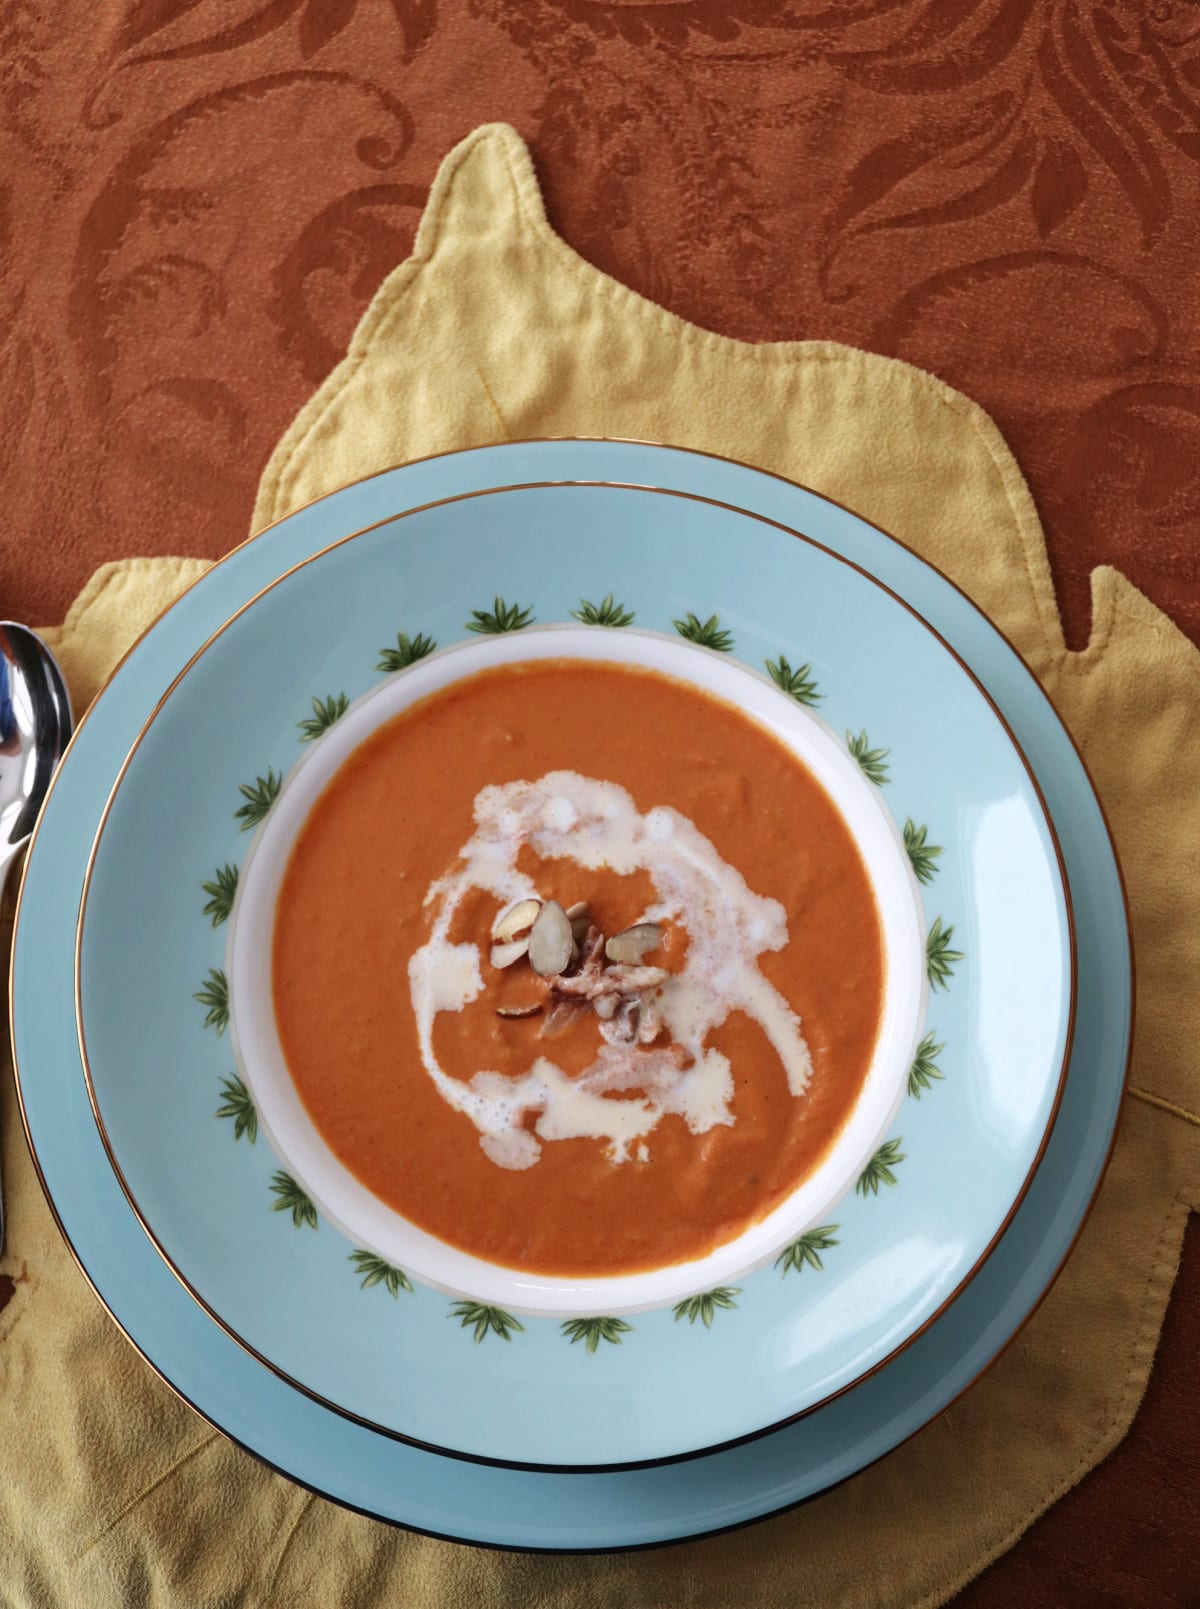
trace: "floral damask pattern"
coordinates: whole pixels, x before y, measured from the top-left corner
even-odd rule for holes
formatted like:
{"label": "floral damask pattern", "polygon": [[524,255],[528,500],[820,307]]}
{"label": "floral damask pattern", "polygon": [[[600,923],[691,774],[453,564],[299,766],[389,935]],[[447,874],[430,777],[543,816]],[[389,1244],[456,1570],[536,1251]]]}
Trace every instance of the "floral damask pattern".
{"label": "floral damask pattern", "polygon": [[1089,568],[1113,559],[1200,639],[1200,274],[1200,6],[1193,0],[540,0],[123,0],[86,15],[77,3],[13,0],[0,14],[0,467],[9,493],[0,568],[8,609],[53,618],[99,558],[154,548],[216,554],[244,531],[258,469],[283,426],[342,353],[357,317],[386,271],[407,253],[436,161],[476,122],[509,119],[532,142],[555,224],[590,260],[687,317],[751,340],[825,336],[894,353],[938,373],[987,407],[1012,442],[1044,514],[1073,642],[1087,634]]}

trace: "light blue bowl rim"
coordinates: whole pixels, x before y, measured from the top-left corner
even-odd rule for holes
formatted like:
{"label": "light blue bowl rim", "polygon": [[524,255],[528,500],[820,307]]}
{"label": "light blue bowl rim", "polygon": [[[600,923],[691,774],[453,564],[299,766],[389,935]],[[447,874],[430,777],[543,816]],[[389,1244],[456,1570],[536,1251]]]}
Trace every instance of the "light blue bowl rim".
{"label": "light blue bowl rim", "polygon": [[[241,552],[278,527],[303,512],[356,487],[361,487],[369,482],[394,473],[398,470],[415,468],[420,465],[431,464],[469,454],[487,453],[490,449],[502,453],[506,450],[552,444],[588,446],[601,444],[617,447],[645,448],[664,451],[670,454],[711,460],[717,464],[744,471],[761,478],[779,483],[782,487],[797,491],[840,511],[885,539],[932,573],[935,577],[964,601],[982,625],[1001,641],[1025,674],[1028,685],[1027,692],[1036,693],[1051,712],[1057,725],[1059,734],[1065,739],[1086,780],[1103,825],[1122,901],[1123,929],[1121,936],[1129,958],[1128,978],[1129,1000],[1128,1029],[1119,1100],[1115,1104],[1115,1111],[1105,1152],[1099,1163],[1089,1198],[1083,1207],[1068,1244],[1057,1254],[1057,1258],[1048,1274],[1037,1276],[1042,1288],[1036,1299],[1015,1328],[992,1356],[974,1376],[959,1387],[938,1411],[943,1411],[959,1398],[1014,1341],[1035,1313],[1059,1274],[1083,1231],[1107,1171],[1119,1131],[1121,1117],[1124,1105],[1124,1097],[1128,1090],[1132,1055],[1133,1033],[1136,1010],[1136,974],[1133,962],[1133,945],[1128,890],[1108,818],[1098,794],[1085,758],[1068,729],[1057,714],[1037,679],[1028,668],[1006,634],[987,617],[961,586],[906,544],[878,525],[833,498],[810,487],[803,483],[730,457],[697,449],[659,443],[631,438],[591,437],[587,436],[550,436],[525,438],[499,444],[479,444],[428,455],[387,467],[359,480],[346,483],[294,509],[235,546],[213,569],[217,568],[228,559]],[[161,1366],[156,1363],[125,1328],[121,1320],[108,1304],[78,1253],[50,1192],[34,1143],[24,1098],[17,1054],[15,979],[17,960],[17,941],[28,872],[34,847],[42,828],[44,818],[54,791],[53,784],[40,813],[30,842],[19,890],[14,919],[12,959],[10,967],[9,1009],[10,1025],[10,1035],[13,1051],[14,1075],[19,1108],[23,1126],[41,1188],[57,1225],[78,1267],[102,1304],[130,1342],[164,1383],[182,1400],[228,1438],[251,1453],[256,1459],[283,1474],[289,1479],[323,1495],[331,1495],[297,1477],[293,1472],[275,1463],[253,1447],[233,1434],[213,1418],[168,1377]],[[1008,719],[998,707],[991,693],[976,673],[959,652],[947,643],[940,630],[934,627],[910,604],[892,588],[864,566],[818,540],[796,531],[779,520],[732,503],[723,505],[742,513],[748,513],[793,535],[800,535],[801,539],[830,553],[841,562],[864,573],[874,582],[889,592],[922,621],[966,669],[976,683],[1010,735],[1018,752],[1030,775],[1039,798],[1045,803],[1042,788],[1031,765],[1026,757],[1022,746],[1012,732]],[[611,1548],[599,1547],[550,1547],[546,1551],[559,1552],[569,1552],[636,1551],[642,1548],[661,1546],[667,1542],[697,1540],[705,1536],[721,1534],[789,1510],[811,1500],[825,1491],[851,1477],[846,1475],[828,1485],[801,1498],[744,1519],[709,1530],[690,1532],[674,1537],[631,1544],[620,1544]],[[333,1497],[340,1505],[374,1518],[382,1518],[387,1523],[394,1523],[419,1533],[455,1541],[469,1541],[471,1545],[482,1546],[504,1549],[515,1548],[519,1551],[531,1551],[527,1544],[513,1544],[484,1540],[474,1540],[426,1528],[406,1521],[390,1519],[367,1507],[360,1506],[341,1497]],[[1038,1155],[1038,1160],[1022,1188],[1022,1192],[1003,1228],[989,1247],[988,1251],[960,1290],[965,1287],[984,1264],[1018,1210],[1033,1179],[1049,1141],[1060,1109],[1067,1079],[1063,1077],[1060,1081],[1053,1114]],[[109,673],[96,699],[103,697],[105,691],[146,637],[152,633],[181,598],[201,584],[213,573],[209,570],[195,580],[148,626],[125,652]],[[926,1419],[913,1427],[876,1455],[864,1461],[853,1474],[868,1467],[915,1435],[930,1421]],[[390,523],[407,512],[415,512],[417,508],[428,507],[438,503],[457,500],[457,498],[436,498],[426,503],[395,511],[359,529],[366,531],[382,524]],[[725,1446],[739,1446],[746,1440],[757,1440],[775,1430],[783,1428],[781,1424],[747,1438],[740,1438],[733,1443],[723,1444],[723,1448],[705,1449],[685,1456],[685,1461],[720,1453]],[[628,485],[647,490],[665,490],[647,486],[643,483],[590,479],[583,477],[570,477],[586,484]],[[1057,831],[1048,807],[1046,812],[1056,850],[1062,864],[1062,854]],[[90,707],[81,719],[68,747],[67,754],[73,749],[79,733],[83,728],[92,712]],[[586,1475],[594,1472],[585,1467],[579,1467],[575,1470],[566,1469],[562,1466],[553,1466],[553,1472],[557,1474],[574,1473]],[[652,1460],[634,1467],[644,1468],[681,1462],[677,1459]],[[696,496],[701,501],[721,504],[723,500],[680,490],[677,495]],[[946,1303],[917,1334],[922,1334],[945,1312]],[[481,495],[486,491],[506,489],[498,485],[481,487],[476,495]],[[561,484],[561,481],[511,483],[514,485]],[[1074,1016],[1075,970],[1073,966],[1072,971],[1072,1018]],[[628,1466],[606,1465],[604,1469],[615,1473]],[[1072,917],[1072,935],[1074,940],[1073,913],[1068,888],[1068,909]],[[255,597],[269,589],[273,582],[255,592]],[[1069,1051],[1063,1067],[1069,1067],[1070,1056]],[[213,633],[207,641],[219,634],[223,626]],[[878,1368],[884,1367],[894,1359],[894,1355]],[[1063,866],[1064,885],[1066,885],[1066,872]],[[809,1409],[802,1417],[817,1410]],[[784,1426],[795,1421],[783,1421]],[[478,1462],[473,1459],[467,1459],[468,1462]],[[1074,941],[1071,948],[1074,954]],[[916,1333],[911,1339],[917,1339]],[[450,1454],[454,1458],[460,1455]],[[289,568],[300,568],[296,565]],[[282,579],[282,574],[276,580]],[[338,545],[334,543],[326,546]]]}

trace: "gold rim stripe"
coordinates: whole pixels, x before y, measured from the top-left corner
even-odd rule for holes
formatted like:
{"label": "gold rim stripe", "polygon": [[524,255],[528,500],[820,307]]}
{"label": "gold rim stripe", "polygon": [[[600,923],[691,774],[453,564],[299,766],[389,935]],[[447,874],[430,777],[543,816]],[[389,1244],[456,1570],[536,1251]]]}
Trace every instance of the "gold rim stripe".
{"label": "gold rim stripe", "polygon": [[[18,889],[9,972],[9,1025],[15,1085],[22,1126],[39,1184],[55,1222],[80,1273],[122,1333],[165,1386],[217,1431],[295,1482],[297,1476],[275,1464],[229,1432],[176,1385],[136,1341],[107,1302],[83,1262],[60,1215],[41,1166],[25,1106],[15,1032],[13,973],[28,871],[49,803],[62,771],[61,765],[44,801],[29,844]],[[561,435],[523,438],[507,442],[477,444],[407,460],[330,490],[291,510],[239,543],[192,583],[135,639],[110,672],[92,705],[99,699],[143,641],[158,626],[170,609],[228,560],[296,515],[357,485],[363,485],[395,471],[501,447],[558,444],[602,444],[663,448],[663,444],[636,438]],[[1136,968],[1130,964],[1130,1028],[1122,1080],[1122,1100],[1097,1178],[1077,1227],[1052,1270],[1043,1291],[1008,1338],[981,1369],[940,1410],[946,1413],[1016,1341],[1046,1298],[1082,1235],[1110,1165],[1122,1124],[1131,1071],[1136,1013]],[[850,515],[926,566],[963,600],[1004,643],[1038,685],[1005,632],[985,615],[963,587],[900,539],[842,503],[804,483],[738,459],[700,449],[672,445],[666,450],[747,470],[813,496]],[[1079,745],[1055,711],[1063,735],[1072,749],[1095,797],[1117,872],[1122,901],[1124,941],[1132,962],[1134,953],[1128,889],[1109,819]],[[806,1504],[822,1494],[818,1492],[746,1521],[679,1539],[692,1540],[737,1529]],[[867,1469],[920,1433],[929,1419],[862,1468]],[[64,754],[64,765],[91,713],[90,706],[79,722]],[[635,1551],[665,1544],[649,1543],[633,1548],[602,1549],[598,1551]],[[331,1495],[309,1483],[297,1482],[322,1495]],[[541,1550],[589,1553],[593,1549]],[[502,1544],[483,1544],[504,1551]],[[378,1518],[371,1510],[357,1510]],[[423,1530],[410,1524],[406,1529]]]}
{"label": "gold rim stripe", "polygon": [[[870,1377],[918,1339],[966,1289],[987,1260],[1024,1199],[1046,1149],[1060,1108],[1074,1036],[1077,978],[1075,920],[1069,882],[1059,840],[1038,781],[1009,723],[966,662],[913,606],[867,570],[816,540],[775,520],[706,496],[631,482],[592,480],[518,482],[437,499],[397,513],[338,539],[287,569],[243,604],[192,655],[160,697],[135,738],[115,780],[99,822],[86,869],[75,939],[75,1001],[78,1039],[90,1105],[112,1170],[140,1224],[167,1266],[191,1296],[232,1340],[283,1380],[327,1408],[378,1433],[449,1456],[502,1467],[575,1470],[632,1468],[649,1463],[663,1464],[706,1455],[770,1434],[822,1407]],[[83,1020],[82,985],[82,941],[92,877],[106,825],[130,765],[147,735],[179,686],[214,644],[260,601],[303,570],[367,534],[438,508],[509,493],[565,487],[611,488],[690,501],[738,514],[800,541],[867,580],[905,610],[959,665],[1000,724],[1030,781],[1048,829],[1058,865],[1067,918],[1069,954],[1069,1001],[1067,1031],[1052,1106],[1035,1155],[1008,1211],[976,1261],[940,1305],[907,1338],[859,1376],[795,1414],[717,1444],[655,1459],[602,1465],[546,1465],[482,1455],[427,1442],[341,1406],[288,1373],[241,1335],[202,1297],[163,1247],[127,1180],[108,1135],[92,1075]]]}

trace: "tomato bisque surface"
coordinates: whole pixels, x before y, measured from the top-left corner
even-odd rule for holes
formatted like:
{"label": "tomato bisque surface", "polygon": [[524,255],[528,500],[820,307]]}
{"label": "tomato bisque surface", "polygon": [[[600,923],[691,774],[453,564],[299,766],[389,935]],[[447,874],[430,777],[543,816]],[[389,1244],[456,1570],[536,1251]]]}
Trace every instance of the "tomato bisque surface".
{"label": "tomato bisque surface", "polygon": [[881,927],[866,870],[842,817],[819,783],[783,744],[729,705],[656,672],[562,659],[484,671],[420,702],[383,726],[349,758],[318,798],[294,847],[278,899],[273,954],[274,1005],[284,1056],[310,1116],[336,1155],[371,1191],[415,1224],[473,1255],[535,1274],[582,1277],[635,1272],[695,1259],[732,1239],[779,1204],[821,1160],[847,1119],[869,1069],[883,1002]]}

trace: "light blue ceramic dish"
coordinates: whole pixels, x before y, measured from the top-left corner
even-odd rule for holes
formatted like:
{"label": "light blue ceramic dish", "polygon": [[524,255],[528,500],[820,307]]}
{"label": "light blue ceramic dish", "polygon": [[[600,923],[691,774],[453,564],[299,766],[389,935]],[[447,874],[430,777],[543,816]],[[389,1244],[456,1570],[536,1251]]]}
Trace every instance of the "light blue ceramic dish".
{"label": "light blue ceramic dish", "polygon": [[[1013,1210],[1041,1152],[1065,1071],[1073,995],[1069,910],[1056,845],[1025,762],[972,676],[918,617],[862,571],[789,531],[727,507],[630,487],[566,485],[507,490],[428,507],[331,548],[263,594],[212,641],[166,698],[129,759],[96,843],[79,934],[80,1037],[99,1120],[132,1203],[174,1269],[228,1330],[292,1382],[369,1425],[448,1451],[509,1464],[594,1467],[684,1456],[774,1427],[848,1388],[907,1343],[971,1278]],[[730,1247],[719,1270],[567,1283],[468,1267],[455,1277],[397,1259],[384,1238],[390,1218],[324,1148],[298,1102],[255,1113],[263,1088],[223,1037],[227,891],[241,862],[321,757],[312,742],[341,747],[334,716],[389,678],[388,701],[447,661],[379,670],[398,635],[448,647],[482,620],[494,636],[507,620],[528,619],[525,654],[562,639],[537,629],[608,598],[638,624],[565,636],[647,661],[660,644],[635,632],[714,618],[709,646],[674,649],[673,675],[726,676],[744,701],[760,687],[729,664],[804,666],[805,697],[860,758],[848,771],[863,801],[860,833],[875,832],[901,864],[891,909],[876,879],[886,931],[913,926],[913,896],[923,877],[929,1006],[921,1038],[921,984],[890,983],[881,1044],[903,1014],[899,1064],[883,1087],[874,1068],[846,1128],[861,1131],[849,1180],[834,1154],[820,1167],[832,1180],[757,1252]],[[762,672],[762,708],[789,718],[792,702]],[[902,866],[900,825],[910,842],[914,876]],[[259,1115],[271,1144],[249,1143]]]}
{"label": "light blue ceramic dish", "polygon": [[[1119,880],[1103,821],[1074,752],[1032,678],[959,592],[870,527],[804,491],[737,466],[675,452],[613,444],[560,442],[492,449],[410,467],[353,488],[289,520],[207,577],[136,650],[85,723],[44,818],[28,869],[14,960],[14,1033],[26,1119],[49,1192],[85,1269],[132,1338],[184,1394],[225,1430],[288,1472],[344,1502],[425,1530],[500,1545],[565,1548],[644,1545],[740,1523],[811,1495],[884,1453],[939,1410],[983,1368],[1040,1296],[1077,1232],[1103,1168],[1123,1084],[1131,1005],[1128,940]],[[957,1302],[901,1356],[853,1391],[775,1436],[714,1456],[657,1470],[565,1477],[464,1467],[371,1432],[321,1407],[274,1378],[212,1324],[154,1254],[109,1173],[88,1108],[71,1027],[70,936],[94,829],[122,757],[164,686],[205,638],[254,592],[337,534],[453,490],[557,477],[641,480],[728,498],[803,527],[904,590],[972,664],[1017,730],[1060,825],[1076,908],[1080,987],[1077,1035],[1062,1110],[1042,1168],[999,1248]]]}

